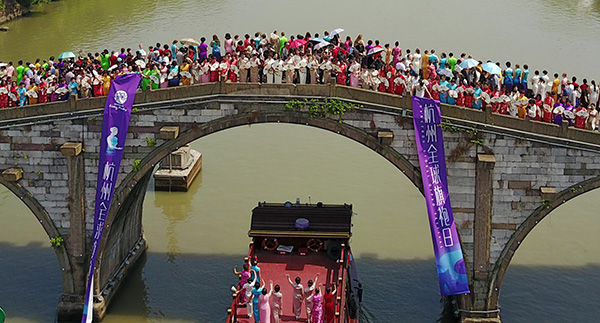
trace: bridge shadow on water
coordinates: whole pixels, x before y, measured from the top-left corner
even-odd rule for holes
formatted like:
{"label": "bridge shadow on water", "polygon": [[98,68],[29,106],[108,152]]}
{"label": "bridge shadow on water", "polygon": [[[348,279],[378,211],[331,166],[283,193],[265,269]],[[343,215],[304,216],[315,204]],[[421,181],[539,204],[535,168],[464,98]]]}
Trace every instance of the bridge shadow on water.
{"label": "bridge shadow on water", "polygon": [[62,288],[62,281],[57,258],[51,247],[38,242],[20,246],[7,242],[0,242],[0,305],[7,314],[7,322],[54,322],[57,306]]}
{"label": "bridge shadow on water", "polygon": [[[236,283],[232,270],[233,265],[241,265],[243,255],[168,254],[149,251],[143,256],[114,299],[104,322],[224,322],[227,308],[231,300],[230,287]],[[600,289],[600,265],[591,265],[580,267],[542,266],[528,266],[514,265],[509,270],[501,296],[502,317],[505,322],[557,322],[572,321],[587,322],[594,321],[600,314],[595,298],[589,298]],[[433,322],[439,319],[442,311],[433,259],[419,260],[392,260],[378,259],[376,255],[362,254],[357,260],[361,282],[364,288],[363,313],[361,322]],[[9,322],[53,322],[62,283],[56,258],[52,249],[37,243],[21,246],[5,242],[0,244],[0,262],[2,266],[0,277],[0,305],[7,313]],[[287,297],[286,302],[285,306],[291,306]]]}
{"label": "bridge shadow on water", "polygon": [[600,264],[591,264],[584,266],[549,266],[513,265],[509,267],[503,283],[502,290],[499,298],[503,322],[597,322],[600,315],[600,309],[598,305],[598,291],[600,291]]}

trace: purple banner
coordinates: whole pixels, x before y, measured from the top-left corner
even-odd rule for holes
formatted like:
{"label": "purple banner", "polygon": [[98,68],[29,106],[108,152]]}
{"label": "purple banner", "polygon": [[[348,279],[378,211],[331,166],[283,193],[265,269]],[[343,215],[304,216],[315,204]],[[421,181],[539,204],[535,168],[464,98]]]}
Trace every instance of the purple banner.
{"label": "purple banner", "polygon": [[446,166],[442,130],[440,126],[441,116],[439,101],[415,96],[413,100],[413,119],[425,198],[426,202],[434,248],[441,296],[462,294],[469,293],[468,280],[461,247],[453,217],[448,191]]}
{"label": "purple banner", "polygon": [[92,322],[93,316],[93,303],[94,275],[95,265],[98,253],[98,249],[101,239],[108,211],[110,207],[122,158],[132,107],[136,91],[141,78],[140,74],[128,74],[121,76],[117,76],[112,83],[107,99],[104,112],[99,154],[99,163],[94,218],[94,227],[92,241],[92,249],[88,275],[87,288],[82,319],[82,323]]}

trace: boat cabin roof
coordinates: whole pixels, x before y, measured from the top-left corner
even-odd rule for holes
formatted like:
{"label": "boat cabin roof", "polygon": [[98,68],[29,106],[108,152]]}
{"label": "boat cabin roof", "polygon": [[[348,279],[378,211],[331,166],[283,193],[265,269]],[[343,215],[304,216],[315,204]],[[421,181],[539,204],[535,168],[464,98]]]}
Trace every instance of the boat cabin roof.
{"label": "boat cabin roof", "polygon": [[[310,237],[333,238],[345,238],[347,239],[351,237],[351,219],[353,214],[352,205],[348,204],[336,205],[327,205],[322,203],[312,204],[292,204],[291,202],[281,203],[269,203],[259,202],[258,206],[253,209],[252,214],[251,227],[249,233],[249,237]],[[298,229],[296,226],[297,220],[303,218],[308,220],[308,227],[304,229]]]}

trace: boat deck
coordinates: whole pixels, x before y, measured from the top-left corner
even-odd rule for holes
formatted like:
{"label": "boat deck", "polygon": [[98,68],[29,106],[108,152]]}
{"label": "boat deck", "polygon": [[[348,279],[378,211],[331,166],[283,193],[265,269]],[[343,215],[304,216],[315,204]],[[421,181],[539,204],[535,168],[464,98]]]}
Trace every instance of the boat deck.
{"label": "boat deck", "polygon": [[[323,251],[317,253],[313,252],[309,252],[306,256],[299,256],[296,249],[290,254],[284,255],[280,255],[273,251],[258,250],[254,253],[258,258],[261,278],[265,281],[265,287],[269,288],[269,280],[273,280],[273,285],[280,285],[283,296],[283,315],[281,319],[282,322],[306,322],[306,312],[303,306],[300,320],[296,321],[292,309],[292,294],[293,290],[287,279],[286,274],[290,275],[292,281],[297,277],[301,277],[301,284],[305,287],[308,280],[314,280],[318,272],[319,276],[317,284],[323,283],[322,290],[323,293],[326,286],[331,286],[338,274],[338,266],[337,262],[327,257],[327,253]],[[250,319],[246,318],[247,313],[245,305],[238,308],[238,317],[237,321],[241,323],[254,323],[254,318]]]}

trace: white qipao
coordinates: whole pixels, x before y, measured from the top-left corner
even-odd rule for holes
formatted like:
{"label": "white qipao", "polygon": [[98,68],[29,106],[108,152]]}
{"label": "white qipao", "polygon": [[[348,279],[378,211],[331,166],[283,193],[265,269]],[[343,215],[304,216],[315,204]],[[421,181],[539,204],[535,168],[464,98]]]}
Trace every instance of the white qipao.
{"label": "white qipao", "polygon": [[298,68],[299,82],[301,84],[306,84],[306,79],[308,62],[306,57],[305,56],[300,58],[297,64]]}
{"label": "white qipao", "polygon": [[313,56],[308,60],[308,62],[307,66],[310,72],[310,84],[317,84],[318,82],[318,70],[320,69],[320,65],[317,59]]}
{"label": "white qipao", "polygon": [[281,84],[282,82],[283,73],[284,69],[284,63],[280,58],[273,63],[274,73],[274,83],[277,84]]}
{"label": "white qipao", "polygon": [[273,66],[275,62],[275,60],[271,57],[265,61],[264,71],[266,72],[264,73],[266,76],[266,83],[272,83],[274,82],[273,77],[274,79],[275,70]]}
{"label": "white qipao", "polygon": [[238,81],[243,83],[247,82],[248,73],[249,65],[249,59],[245,56],[239,60],[239,77]]}

